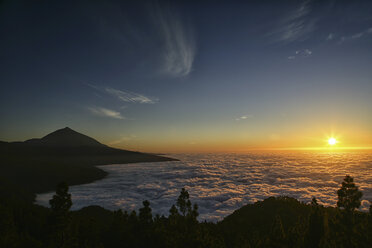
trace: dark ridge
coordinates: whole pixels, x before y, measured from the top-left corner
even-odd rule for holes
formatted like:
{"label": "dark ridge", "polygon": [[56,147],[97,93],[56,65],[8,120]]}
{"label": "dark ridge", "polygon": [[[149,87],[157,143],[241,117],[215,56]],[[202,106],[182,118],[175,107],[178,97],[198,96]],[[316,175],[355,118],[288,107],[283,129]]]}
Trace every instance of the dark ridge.
{"label": "dark ridge", "polygon": [[34,193],[52,191],[59,182],[64,181],[71,185],[87,183],[104,178],[108,174],[94,165],[121,164],[147,162],[178,161],[175,159],[151,154],[112,148],[103,144],[92,138],[66,127],[58,130],[47,135],[40,139],[31,139],[24,142],[0,142],[0,168],[3,177],[19,186],[23,187]]}

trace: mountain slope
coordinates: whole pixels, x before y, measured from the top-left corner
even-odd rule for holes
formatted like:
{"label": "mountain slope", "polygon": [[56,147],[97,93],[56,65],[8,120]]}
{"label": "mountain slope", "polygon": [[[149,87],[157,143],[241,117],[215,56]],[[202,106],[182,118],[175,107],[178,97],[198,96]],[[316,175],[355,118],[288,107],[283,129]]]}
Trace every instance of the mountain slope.
{"label": "mountain slope", "polygon": [[119,164],[146,162],[177,161],[175,159],[151,154],[112,148],[101,143],[92,138],[77,132],[69,128],[63,128],[49,134],[40,139],[33,139],[22,142],[0,142],[0,170],[2,171],[0,179],[6,179],[26,188],[32,192],[44,192],[52,190],[60,181],[65,181],[70,185],[88,183],[105,177],[108,174],[94,165]]}

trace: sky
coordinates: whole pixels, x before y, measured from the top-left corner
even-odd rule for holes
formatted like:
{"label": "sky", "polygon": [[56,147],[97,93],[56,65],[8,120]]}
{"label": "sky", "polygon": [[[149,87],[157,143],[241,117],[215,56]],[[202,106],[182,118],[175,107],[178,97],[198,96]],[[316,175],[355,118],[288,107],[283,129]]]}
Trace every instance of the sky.
{"label": "sky", "polygon": [[12,1],[0,2],[0,141],[20,141],[45,135],[59,128],[69,127],[114,147],[151,152],[237,152],[255,149],[275,149],[325,147],[327,138],[333,136],[337,138],[339,147],[372,147],[372,1],[122,1]]}

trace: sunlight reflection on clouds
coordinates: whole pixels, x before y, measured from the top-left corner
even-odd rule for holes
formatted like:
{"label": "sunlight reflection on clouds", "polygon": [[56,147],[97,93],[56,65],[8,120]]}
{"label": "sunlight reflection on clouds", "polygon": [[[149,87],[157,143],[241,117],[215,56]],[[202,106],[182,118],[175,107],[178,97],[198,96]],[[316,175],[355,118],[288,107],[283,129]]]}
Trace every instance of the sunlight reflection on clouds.
{"label": "sunlight reflection on clouds", "polygon": [[[73,200],[73,209],[78,209],[90,205],[99,205],[112,210],[120,208],[130,210],[140,208],[143,200],[149,200],[154,213],[168,215],[169,208],[174,204],[182,187],[186,188],[190,194],[192,202],[199,204],[200,219],[218,220],[244,205],[272,196],[287,195],[308,203],[314,195],[320,204],[335,206],[337,199],[337,190],[346,173],[353,176],[356,183],[364,193],[361,210],[367,210],[372,199],[372,154],[364,153],[281,153],[216,154],[187,155],[183,154],[175,155],[181,162],[140,163],[136,164],[99,166],[104,170],[109,172],[109,176],[102,180],[84,185],[74,186],[70,188]],[[46,206],[53,193],[38,195],[37,202]]]}

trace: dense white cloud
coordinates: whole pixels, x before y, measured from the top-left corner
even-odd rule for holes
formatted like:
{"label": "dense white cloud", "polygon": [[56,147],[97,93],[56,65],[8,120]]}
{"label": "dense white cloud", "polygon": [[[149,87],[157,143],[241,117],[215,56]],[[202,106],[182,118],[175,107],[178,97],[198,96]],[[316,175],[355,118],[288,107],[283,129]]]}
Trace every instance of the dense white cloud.
{"label": "dense white cloud", "polygon": [[[350,174],[363,192],[362,210],[367,210],[369,206],[368,200],[372,200],[372,155],[365,153],[301,153],[277,152],[275,153],[257,153],[245,154],[175,155],[183,162],[138,163],[140,164],[112,165],[99,167],[110,173],[107,178],[90,184],[70,187],[73,201],[73,208],[77,209],[89,205],[100,205],[109,209],[116,209],[120,208],[128,210],[140,208],[143,200],[149,199],[154,213],[168,215],[169,208],[174,204],[182,187],[186,188],[190,194],[191,200],[199,205],[200,219],[218,220],[246,204],[255,202],[271,196],[288,195],[304,202],[310,202],[312,197],[316,197],[321,204],[335,206],[337,201],[337,192],[345,175]],[[37,199],[39,203],[47,205],[52,193],[39,195]]]}

